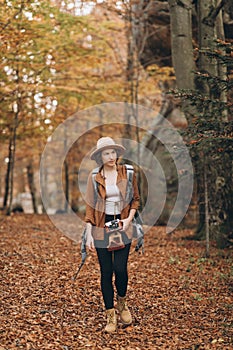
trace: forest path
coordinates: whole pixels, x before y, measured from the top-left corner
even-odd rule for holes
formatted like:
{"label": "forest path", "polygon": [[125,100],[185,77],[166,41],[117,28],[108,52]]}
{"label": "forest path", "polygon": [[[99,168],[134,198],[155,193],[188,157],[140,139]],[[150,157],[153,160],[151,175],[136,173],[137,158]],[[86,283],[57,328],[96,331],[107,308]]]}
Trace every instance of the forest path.
{"label": "forest path", "polygon": [[180,230],[171,235],[166,235],[164,227],[154,227],[145,236],[145,255],[137,255],[132,246],[129,261],[129,275],[128,304],[133,314],[134,324],[126,328],[119,322],[117,333],[110,335],[103,332],[105,317],[100,287],[99,272],[96,254],[89,255],[76,281],[71,280],[80,262],[80,248],[79,243],[72,241],[58,231],[46,215],[33,215],[17,214],[10,217],[0,216],[0,290],[0,350],[16,349],[35,350],[33,349],[48,350],[116,349],[123,350],[165,349],[183,349],[187,350],[206,349],[233,349],[233,251],[229,249],[219,251],[215,247],[211,246],[211,256],[208,260],[204,257],[205,243],[184,239],[192,234],[192,230]]}

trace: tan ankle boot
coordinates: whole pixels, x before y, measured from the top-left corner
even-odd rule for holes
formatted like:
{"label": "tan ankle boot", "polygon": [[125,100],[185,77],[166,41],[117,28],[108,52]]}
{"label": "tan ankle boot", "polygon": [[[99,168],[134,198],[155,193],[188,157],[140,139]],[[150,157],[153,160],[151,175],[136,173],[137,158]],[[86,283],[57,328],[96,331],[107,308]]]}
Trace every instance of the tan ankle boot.
{"label": "tan ankle boot", "polygon": [[117,322],[116,318],[115,309],[113,308],[114,309],[110,309],[106,310],[107,320],[107,324],[105,328],[105,331],[109,333],[115,332],[117,327]]}
{"label": "tan ankle boot", "polygon": [[120,313],[120,317],[123,324],[128,325],[130,325],[132,322],[132,317],[127,305],[126,301],[126,297],[123,297],[117,296],[117,308]]}

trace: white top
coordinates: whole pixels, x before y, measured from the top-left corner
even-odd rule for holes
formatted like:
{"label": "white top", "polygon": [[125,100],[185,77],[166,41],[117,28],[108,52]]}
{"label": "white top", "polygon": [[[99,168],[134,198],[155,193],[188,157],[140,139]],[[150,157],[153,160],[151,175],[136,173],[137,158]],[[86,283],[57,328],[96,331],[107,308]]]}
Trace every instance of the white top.
{"label": "white top", "polygon": [[115,184],[111,185],[106,185],[106,196],[105,213],[108,215],[117,215],[121,213],[121,210],[122,204],[120,191],[117,185]]}

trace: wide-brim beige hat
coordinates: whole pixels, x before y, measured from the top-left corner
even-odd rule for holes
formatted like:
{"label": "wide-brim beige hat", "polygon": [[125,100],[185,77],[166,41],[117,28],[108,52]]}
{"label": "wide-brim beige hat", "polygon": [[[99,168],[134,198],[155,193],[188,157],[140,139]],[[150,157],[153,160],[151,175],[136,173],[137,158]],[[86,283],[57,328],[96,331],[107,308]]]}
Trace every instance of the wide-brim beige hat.
{"label": "wide-brim beige hat", "polygon": [[112,138],[108,137],[102,137],[97,141],[97,145],[95,150],[90,154],[90,158],[93,160],[95,160],[96,155],[104,150],[109,148],[112,149],[112,148],[117,150],[118,156],[119,156],[123,155],[126,149],[122,145],[118,144],[116,144],[114,140]]}

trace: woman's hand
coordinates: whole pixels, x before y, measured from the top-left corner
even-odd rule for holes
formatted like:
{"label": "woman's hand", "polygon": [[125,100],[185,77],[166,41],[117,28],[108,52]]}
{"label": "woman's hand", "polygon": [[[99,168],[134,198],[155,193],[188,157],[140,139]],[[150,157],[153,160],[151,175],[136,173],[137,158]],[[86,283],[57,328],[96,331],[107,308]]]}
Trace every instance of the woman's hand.
{"label": "woman's hand", "polygon": [[89,223],[87,223],[86,226],[86,246],[90,251],[94,251],[94,240],[92,234],[92,225]]}
{"label": "woman's hand", "polygon": [[123,231],[127,231],[129,227],[131,222],[133,219],[136,212],[136,210],[134,209],[130,209],[130,212],[128,218],[124,219],[121,219],[121,220],[123,224]]}
{"label": "woman's hand", "polygon": [[127,231],[129,228],[131,222],[131,218],[127,217],[129,218],[123,219],[121,221],[123,224],[123,228],[122,229],[123,231]]}

